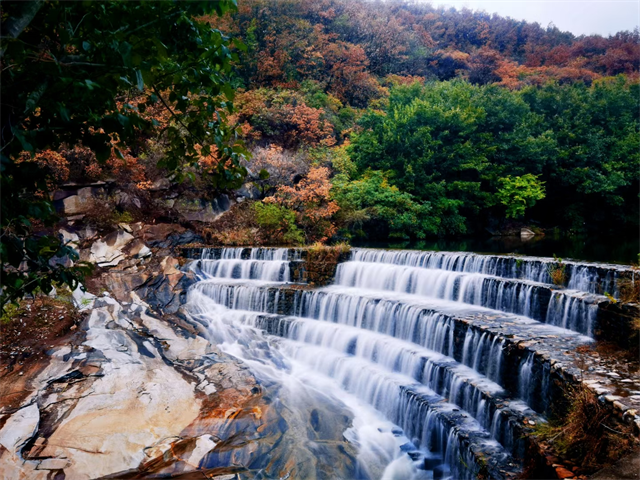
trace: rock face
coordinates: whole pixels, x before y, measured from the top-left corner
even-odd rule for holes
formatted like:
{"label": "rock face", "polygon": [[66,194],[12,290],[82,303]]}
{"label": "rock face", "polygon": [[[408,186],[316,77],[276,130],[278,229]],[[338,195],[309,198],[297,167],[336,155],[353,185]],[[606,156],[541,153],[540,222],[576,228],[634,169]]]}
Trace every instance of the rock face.
{"label": "rock face", "polygon": [[117,231],[108,235],[103,239],[96,241],[92,246],[90,260],[102,267],[115,266],[119,264],[125,257],[122,248],[126,245],[134,238],[131,234],[125,231]]}
{"label": "rock face", "polygon": [[231,204],[229,198],[223,194],[211,201],[199,199],[190,200],[184,199],[178,199],[173,203],[173,207],[184,220],[206,222],[212,222],[218,218],[221,214],[229,210]]}
{"label": "rock face", "polygon": [[[7,478],[46,478],[51,471],[63,470],[67,478],[95,478],[123,469],[136,467],[145,457],[143,449],[168,436],[178,434],[198,416],[200,404],[193,386],[180,372],[169,366],[161,345],[135,332],[145,325],[127,320],[121,307],[115,300],[106,297],[98,299],[85,327],[85,341],[80,344],[62,348],[53,354],[50,364],[32,382],[33,394],[25,400],[25,406],[9,417],[0,433],[2,444],[6,449],[0,455],[0,469]],[[166,341],[174,340],[182,355],[202,355],[206,350],[203,340],[180,341],[175,334]]]}
{"label": "rock face", "polygon": [[[0,479],[43,479],[140,478],[184,475],[184,478],[255,478],[259,473],[267,478],[356,478],[356,448],[342,437],[351,426],[352,414],[341,405],[328,405],[324,399],[288,390],[271,382],[263,386],[245,364],[222,352],[208,340],[208,330],[180,309],[194,277],[182,269],[179,260],[165,253],[195,236],[173,225],[131,226],[128,231],[120,230],[94,242],[88,253],[101,267],[110,267],[99,276],[110,292],[97,297],[77,289],[72,296],[78,310],[87,312],[85,321],[29,370],[0,372],[0,391],[9,393],[0,399]],[[7,399],[17,396],[18,400],[10,404]]]}

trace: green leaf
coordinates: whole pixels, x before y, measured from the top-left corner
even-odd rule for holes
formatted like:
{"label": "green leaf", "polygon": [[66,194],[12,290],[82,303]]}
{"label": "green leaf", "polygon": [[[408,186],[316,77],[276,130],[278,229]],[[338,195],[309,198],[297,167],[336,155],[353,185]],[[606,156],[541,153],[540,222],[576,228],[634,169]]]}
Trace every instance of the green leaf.
{"label": "green leaf", "polygon": [[140,70],[136,70],[136,74],[137,84],[138,90],[142,92],[144,89],[144,82],[142,73]]}

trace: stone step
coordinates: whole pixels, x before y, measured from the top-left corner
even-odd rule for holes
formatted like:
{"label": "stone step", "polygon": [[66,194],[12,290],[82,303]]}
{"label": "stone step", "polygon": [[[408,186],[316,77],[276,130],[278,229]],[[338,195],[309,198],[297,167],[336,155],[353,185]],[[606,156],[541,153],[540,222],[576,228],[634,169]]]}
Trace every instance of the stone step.
{"label": "stone step", "polygon": [[[449,356],[461,363],[467,364],[465,340],[474,336],[486,345],[482,355],[491,358],[500,357],[499,371],[488,375],[488,364],[481,361],[477,370],[498,383],[515,398],[520,394],[521,375],[528,362],[528,398],[521,398],[538,413],[547,416],[566,407],[565,390],[567,386],[583,383],[626,422],[634,423],[640,429],[640,380],[634,373],[615,372],[607,362],[591,349],[592,341],[586,337],[567,330],[539,323],[523,317],[473,306],[465,307],[453,302],[433,301],[414,295],[402,295],[342,287],[330,287],[313,291],[301,286],[225,284],[213,281],[215,301],[234,309],[251,297],[255,298],[255,311],[298,316],[309,295],[321,296],[326,295],[368,299],[374,302],[385,302],[389,305],[397,304],[398,308],[409,305],[415,310],[414,314],[428,316],[440,324],[441,337],[424,346]],[[202,282],[195,287],[206,293],[208,282]]]}

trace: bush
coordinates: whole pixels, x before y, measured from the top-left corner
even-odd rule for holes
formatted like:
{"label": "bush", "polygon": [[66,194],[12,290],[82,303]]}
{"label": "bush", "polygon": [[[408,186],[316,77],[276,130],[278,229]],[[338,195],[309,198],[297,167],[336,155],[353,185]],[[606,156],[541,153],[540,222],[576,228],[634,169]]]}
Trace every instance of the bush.
{"label": "bush", "polygon": [[551,278],[552,282],[556,285],[561,286],[565,285],[566,281],[566,264],[564,263],[562,258],[556,257],[554,254],[554,260],[556,260],[556,263],[548,264],[547,269],[548,273]]}
{"label": "bush", "polygon": [[422,203],[416,200],[411,194],[400,191],[397,187],[390,185],[383,173],[379,171],[369,171],[359,180],[350,181],[344,174],[334,177],[332,195],[341,209],[341,221],[348,230],[364,235],[363,228],[366,224],[376,223],[383,228],[374,228],[379,232],[383,232],[392,237],[404,237],[411,235],[420,239],[437,233],[440,221],[431,215],[431,206],[427,203]]}
{"label": "bush", "polygon": [[278,243],[292,245],[299,245],[304,243],[304,233],[295,225],[295,214],[291,209],[272,203],[255,202],[254,207],[257,224],[266,231],[268,238],[274,239],[274,243]]}

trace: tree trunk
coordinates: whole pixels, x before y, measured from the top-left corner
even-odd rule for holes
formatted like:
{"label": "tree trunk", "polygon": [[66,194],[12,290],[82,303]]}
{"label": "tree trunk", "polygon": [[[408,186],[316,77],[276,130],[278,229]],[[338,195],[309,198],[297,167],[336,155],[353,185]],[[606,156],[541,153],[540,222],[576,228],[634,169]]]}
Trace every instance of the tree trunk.
{"label": "tree trunk", "polygon": [[33,1],[28,1],[18,2],[19,6],[15,15],[9,17],[1,26],[1,37],[4,45],[0,49],[0,59],[3,57],[6,50],[6,45],[7,39],[16,39],[20,34],[29,24],[33,19],[43,4],[44,0],[35,0]]}

